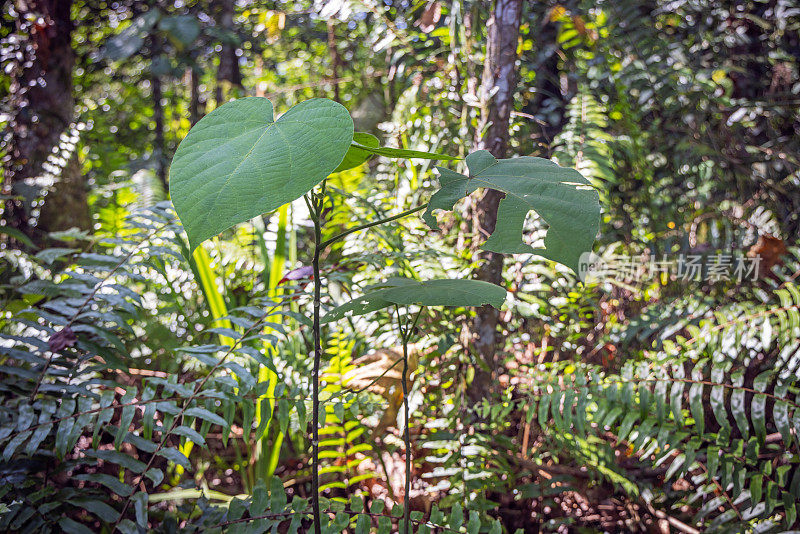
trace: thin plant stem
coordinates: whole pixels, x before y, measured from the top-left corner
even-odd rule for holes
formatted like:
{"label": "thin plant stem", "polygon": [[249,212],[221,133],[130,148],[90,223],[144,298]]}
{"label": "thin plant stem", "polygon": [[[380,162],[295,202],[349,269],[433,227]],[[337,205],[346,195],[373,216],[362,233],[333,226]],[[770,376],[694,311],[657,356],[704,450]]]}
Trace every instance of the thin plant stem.
{"label": "thin plant stem", "polygon": [[[409,419],[408,390],[407,382],[408,374],[408,348],[409,330],[404,327],[398,306],[396,306],[398,324],[398,328],[400,332],[403,352],[403,367],[401,380],[403,393],[404,421],[405,474],[404,489],[404,507],[403,534],[410,534],[410,489],[411,467],[411,451],[410,442]],[[405,327],[409,327],[408,322]]]}
{"label": "thin plant stem", "polygon": [[404,211],[396,215],[369,223],[363,224],[347,230],[336,235],[328,239],[321,244],[321,248],[323,249],[335,242],[352,233],[389,222],[393,221],[425,209],[429,205],[426,203]]}
{"label": "thin plant stem", "polygon": [[[327,183],[323,181],[319,195],[312,192],[310,196],[304,196],[314,223],[314,256],[312,265],[313,271],[314,293],[313,335],[314,339],[314,364],[312,382],[312,423],[313,427],[312,444],[312,505],[315,534],[321,534],[321,514],[319,500],[319,379],[321,356],[320,307],[321,303],[320,254],[326,247],[352,233],[393,221],[427,208],[427,203],[410,209],[393,216],[357,226],[322,241],[322,215]],[[406,462],[404,529],[405,534],[410,534],[409,496],[410,488],[410,447],[408,395],[407,387],[408,363],[407,345],[409,334],[403,332],[403,327],[398,311],[398,320],[403,342],[403,379]],[[414,325],[419,317],[418,313]]]}
{"label": "thin plant stem", "polygon": [[406,452],[405,461],[405,468],[406,472],[405,481],[405,493],[404,498],[405,502],[404,513],[404,530],[405,534],[410,534],[410,489],[411,467],[411,452],[410,441],[409,418],[408,385],[407,387],[408,369],[408,361],[407,338],[404,338],[403,345],[403,362],[402,383],[404,398],[404,439]]}
{"label": "thin plant stem", "polygon": [[[312,385],[312,502],[314,529],[315,534],[321,534],[321,515],[319,499],[319,379],[321,356],[321,334],[320,311],[321,298],[320,259],[320,253],[323,248],[321,244],[321,224],[322,200],[312,193],[312,199],[309,203],[314,224],[314,235],[313,280],[314,284],[313,319],[314,361]],[[323,182],[322,198],[324,198],[325,186]]]}

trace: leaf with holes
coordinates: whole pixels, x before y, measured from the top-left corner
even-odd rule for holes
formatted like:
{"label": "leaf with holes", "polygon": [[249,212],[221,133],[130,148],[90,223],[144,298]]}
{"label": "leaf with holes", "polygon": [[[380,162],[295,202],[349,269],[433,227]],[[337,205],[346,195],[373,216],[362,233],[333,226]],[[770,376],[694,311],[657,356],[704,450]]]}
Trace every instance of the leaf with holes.
{"label": "leaf with holes", "polygon": [[272,103],[267,98],[251,97],[230,102],[214,110],[198,122],[180,144],[173,159],[170,171],[170,194],[177,213],[188,234],[191,248],[233,226],[275,209],[302,196],[332,173],[343,160],[353,140],[353,122],[347,110],[338,103],[325,99],[314,99],[302,102],[275,120]]}
{"label": "leaf with holes", "polygon": [[[432,212],[437,209],[452,210],[457,201],[471,194],[479,188],[493,189],[507,194],[498,207],[496,229],[482,247],[486,250],[504,254],[535,253],[569,267],[577,273],[581,254],[591,251],[599,227],[600,217],[599,194],[577,170],[560,166],[549,160],[533,157],[525,157],[497,160],[487,151],[481,150],[467,156],[468,176],[439,167],[441,189],[432,196],[423,218],[432,229],[438,226]],[[544,248],[535,249],[522,240],[525,219],[532,209],[549,225],[544,241]]]}

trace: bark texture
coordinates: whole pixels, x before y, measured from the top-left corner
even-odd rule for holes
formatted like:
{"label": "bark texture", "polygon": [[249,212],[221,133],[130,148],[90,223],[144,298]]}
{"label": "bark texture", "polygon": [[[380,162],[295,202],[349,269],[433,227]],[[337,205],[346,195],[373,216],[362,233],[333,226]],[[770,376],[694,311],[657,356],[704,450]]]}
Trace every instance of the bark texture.
{"label": "bark texture", "polygon": [[[4,140],[6,152],[3,161],[4,176],[2,193],[14,197],[4,202],[3,218],[6,224],[18,229],[38,241],[46,231],[62,230],[74,226],[86,228],[90,225],[85,187],[75,155],[74,132],[68,131],[74,118],[74,104],[72,75],[75,59],[71,44],[73,26],[70,16],[72,0],[18,0],[15,5],[17,12],[17,32],[27,38],[20,42],[20,61],[12,68],[9,107],[12,115]],[[39,227],[34,227],[36,214],[32,203],[41,196],[49,178],[54,181],[43,209]],[[72,217],[53,216],[66,209],[70,210]],[[58,206],[47,207],[54,199],[58,199]]]}
{"label": "bark texture", "polygon": [[152,75],[151,82],[153,103],[154,137],[154,141],[153,154],[155,159],[156,169],[156,174],[166,192],[169,188],[167,172],[166,152],[164,132],[164,114],[162,80],[158,75]]}
{"label": "bark texture", "polygon": [[[57,182],[44,199],[43,205],[36,225],[40,233],[66,230],[74,227],[85,230],[90,229],[92,224],[87,197],[87,185],[81,170],[77,153],[73,153],[66,165],[61,171]],[[44,245],[51,245],[55,244],[39,235],[38,239]]]}
{"label": "bark texture", "polygon": [[205,102],[201,102],[200,85],[200,77],[199,66],[192,66],[189,74],[190,82],[190,104],[189,108],[190,116],[190,120],[192,125],[196,124],[205,113]]}
{"label": "bark texture", "polygon": [[[226,92],[228,87],[242,87],[242,77],[236,52],[236,46],[226,38],[222,43],[222,49],[219,54],[219,64],[217,72],[217,83],[215,93],[216,107],[222,105],[227,98]],[[219,22],[221,27],[229,34],[233,34],[235,30],[235,26],[233,21],[235,8],[235,4],[234,0],[222,0],[219,4]]]}
{"label": "bark texture", "polygon": [[[485,132],[474,140],[475,149],[486,149],[499,159],[506,156],[509,134],[509,120],[518,80],[517,57],[516,53],[522,9],[522,0],[496,0],[488,26],[487,46],[480,91],[482,110],[478,132]],[[468,395],[473,402],[481,399],[492,385],[492,373],[496,367],[496,352],[500,337],[498,331],[499,311],[489,306],[485,306],[478,309],[472,324],[469,338],[472,343],[472,350],[481,361],[482,365],[475,369],[475,376],[468,389]],[[496,228],[498,204],[504,195],[494,190],[486,190],[476,204],[473,216],[473,235],[476,242],[481,242]],[[503,255],[480,251],[478,255],[478,266],[473,274],[474,278],[496,284],[502,284]]]}

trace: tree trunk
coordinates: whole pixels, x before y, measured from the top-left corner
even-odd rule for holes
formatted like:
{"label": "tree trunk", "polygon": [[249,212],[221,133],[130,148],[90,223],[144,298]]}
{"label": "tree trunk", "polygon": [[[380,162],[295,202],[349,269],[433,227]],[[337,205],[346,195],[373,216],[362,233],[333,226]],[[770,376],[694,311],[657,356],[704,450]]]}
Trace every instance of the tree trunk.
{"label": "tree trunk", "polygon": [[[74,132],[69,132],[74,116],[74,104],[72,74],[75,59],[71,44],[72,22],[70,17],[72,0],[17,0],[16,5],[18,31],[29,36],[29,40],[22,45],[22,58],[13,70],[10,90],[12,117],[9,125],[10,135],[3,164],[4,174],[3,193],[14,197],[5,202],[3,217],[5,223],[41,241],[43,232],[66,229],[63,225],[89,227],[89,221],[85,187],[76,158]],[[45,202],[39,227],[35,228],[37,214],[33,207],[34,203],[51,183],[50,200]],[[57,211],[68,210],[74,216],[67,218],[50,216]],[[46,206],[57,199],[59,206],[52,208]]]}
{"label": "tree trunk", "polygon": [[564,128],[567,105],[575,93],[565,92],[561,84],[562,71],[559,64],[563,61],[561,55],[561,48],[558,42],[558,23],[549,19],[553,8],[545,4],[532,5],[528,19],[532,21],[543,21],[539,23],[532,23],[538,48],[533,65],[535,72],[535,90],[522,111],[534,115],[540,116],[543,109],[549,110],[546,120],[537,121],[537,126],[541,129],[533,155],[546,158],[551,158],[553,140]]}
{"label": "tree trunk", "polygon": [[[220,26],[225,30],[226,36],[223,40],[222,45],[222,49],[219,55],[219,64],[217,72],[217,81],[215,93],[216,107],[222,105],[227,98],[227,90],[229,86],[242,87],[242,78],[237,55],[236,54],[236,45],[230,41],[228,35],[233,33],[235,29],[233,21],[234,15],[235,5],[233,0],[222,0],[220,3],[220,13],[219,18]],[[228,87],[224,86],[227,82]]]}
{"label": "tree trunk", "polygon": [[[38,220],[37,228],[43,231],[51,232],[67,230],[74,227],[85,230],[91,229],[91,217],[88,207],[87,191],[86,182],[81,172],[80,165],[77,152],[73,152],[67,163],[61,170],[57,181],[54,186],[46,195]],[[51,241],[39,239],[45,245],[54,245]]]}
{"label": "tree trunk", "polygon": [[328,40],[327,42],[331,65],[331,75],[334,88],[334,101],[341,103],[339,83],[339,68],[341,60],[337,49],[335,29],[335,20],[329,19],[327,24]]}
{"label": "tree trunk", "polygon": [[156,174],[165,191],[169,191],[167,172],[166,153],[164,133],[164,108],[162,104],[163,94],[161,78],[157,75],[153,75],[151,82],[153,103],[154,135],[153,155],[155,159],[156,170]]}
{"label": "tree trunk", "polygon": [[[475,143],[475,149],[485,149],[500,159],[506,156],[509,133],[509,120],[518,78],[516,63],[516,53],[522,7],[522,0],[496,0],[488,26],[488,37],[480,92],[482,107],[481,118]],[[496,367],[496,350],[499,343],[498,327],[499,311],[489,306],[484,306],[478,309],[471,328],[471,338],[473,351],[480,360],[473,379],[468,388],[468,396],[474,402],[484,397],[493,381],[492,374]],[[478,241],[483,241],[496,227],[498,205],[504,194],[493,190],[486,190],[476,205],[473,215],[473,236]],[[473,274],[474,279],[502,285],[503,255],[489,252],[477,252],[478,266]],[[479,132],[485,132],[481,138]]]}
{"label": "tree trunk", "polygon": [[192,125],[196,124],[202,117],[205,113],[205,109],[204,102],[201,102],[200,87],[200,77],[199,66],[192,66],[189,73],[190,81],[190,104],[189,108],[190,116],[190,120]]}

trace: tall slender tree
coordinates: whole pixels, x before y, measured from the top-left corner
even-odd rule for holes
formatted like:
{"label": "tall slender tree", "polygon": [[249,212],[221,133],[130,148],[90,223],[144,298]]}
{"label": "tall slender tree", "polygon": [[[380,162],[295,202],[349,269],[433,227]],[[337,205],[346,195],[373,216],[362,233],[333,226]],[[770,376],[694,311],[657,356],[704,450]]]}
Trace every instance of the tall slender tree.
{"label": "tall slender tree", "polygon": [[[9,111],[12,116],[3,142],[5,151],[3,162],[4,172],[3,194],[10,196],[5,202],[3,217],[5,224],[35,238],[40,238],[44,231],[64,229],[71,226],[88,227],[90,222],[86,200],[85,184],[77,161],[75,132],[69,131],[74,119],[74,102],[72,76],[75,57],[71,42],[73,27],[71,16],[72,0],[18,0],[15,4],[17,33],[24,38],[19,41],[19,60],[12,66]],[[50,193],[44,203],[37,230],[35,204],[48,189]]]}
{"label": "tall slender tree", "polygon": [[218,22],[225,34],[219,54],[219,62],[217,72],[217,82],[215,93],[216,106],[222,105],[227,99],[227,89],[231,87],[242,87],[242,76],[236,51],[237,47],[232,38],[235,33],[234,17],[235,13],[235,2],[231,0],[222,0],[218,7]]}
{"label": "tall slender tree", "polygon": [[[485,59],[480,90],[482,109],[480,122],[474,142],[475,149],[486,149],[499,159],[505,157],[509,138],[509,121],[518,80],[517,56],[516,52],[523,4],[522,0],[495,0],[489,20]],[[483,397],[491,384],[493,371],[496,366],[495,355],[499,340],[498,329],[499,311],[491,306],[483,306],[477,310],[470,332],[474,351],[483,364],[476,368],[474,378],[468,389],[468,396],[474,401]],[[491,234],[495,230],[498,206],[504,195],[496,190],[487,189],[477,203],[473,212],[473,235],[477,238]],[[473,278],[496,284],[502,284],[503,255],[490,252],[479,252],[478,265],[473,274]]]}

